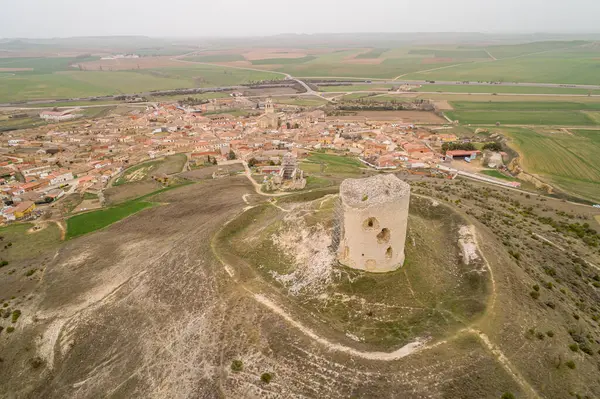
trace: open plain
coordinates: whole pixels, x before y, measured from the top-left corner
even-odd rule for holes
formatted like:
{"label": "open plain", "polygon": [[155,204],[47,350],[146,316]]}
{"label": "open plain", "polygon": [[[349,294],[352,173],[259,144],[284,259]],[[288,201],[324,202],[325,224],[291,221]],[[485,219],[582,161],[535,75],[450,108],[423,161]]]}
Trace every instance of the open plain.
{"label": "open plain", "polygon": [[[595,39],[529,42],[524,38],[474,38],[454,43],[391,35],[329,37],[327,46],[309,35],[233,41],[216,39],[175,43],[146,38],[59,40],[42,42],[0,39],[0,102],[11,102],[0,110],[2,224],[0,237],[0,398],[174,397],[179,398],[600,398],[600,208],[600,96],[596,73],[599,48]],[[404,253],[402,266],[381,274],[345,267],[340,261],[341,214],[339,188],[344,179],[393,174],[410,185],[410,206],[404,207],[406,241],[390,243],[390,230],[364,220],[359,226],[376,237],[381,260],[400,245]],[[355,193],[358,205],[368,204],[370,189]]]}

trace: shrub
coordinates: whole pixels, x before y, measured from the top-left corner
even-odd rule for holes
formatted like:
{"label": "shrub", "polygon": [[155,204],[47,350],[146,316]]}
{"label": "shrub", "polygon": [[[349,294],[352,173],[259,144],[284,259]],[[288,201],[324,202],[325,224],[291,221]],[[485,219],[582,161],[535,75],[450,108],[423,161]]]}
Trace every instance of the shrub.
{"label": "shrub", "polygon": [[263,373],[261,376],[261,381],[265,383],[266,384],[270,383],[270,382],[272,379],[272,375],[269,373]]}
{"label": "shrub", "polygon": [[588,355],[593,356],[593,352],[591,348],[585,344],[580,346],[580,350]]}
{"label": "shrub", "polygon": [[576,367],[575,363],[571,360],[565,363],[565,365],[571,369],[575,369]]}
{"label": "shrub", "polygon": [[9,262],[5,260],[1,260],[0,263],[0,267],[1,267],[5,266],[9,264]]}
{"label": "shrub", "polygon": [[0,333],[3,331],[4,327],[2,326],[0,326]]}
{"label": "shrub", "polygon": [[530,295],[533,299],[538,299],[540,295],[541,294],[537,291],[532,291],[531,290]]}
{"label": "shrub", "polygon": [[534,286],[532,287],[534,291],[538,292],[540,289],[539,285],[538,284],[534,284],[536,285],[532,285]]}
{"label": "shrub", "polygon": [[545,305],[552,309],[555,309],[555,304],[553,302],[549,301],[548,301],[544,304],[547,304]]}
{"label": "shrub", "polygon": [[554,336],[554,332],[550,330],[549,331],[548,330],[546,334],[548,337],[552,337]]}
{"label": "shrub", "polygon": [[574,352],[577,352],[579,349],[579,345],[576,343],[574,343],[569,345],[569,349]]}
{"label": "shrub", "polygon": [[532,339],[535,334],[535,330],[534,328],[529,328],[525,334],[525,338],[530,339]]}
{"label": "shrub", "polygon": [[544,333],[540,332],[539,331],[536,335],[536,336],[539,340],[543,340],[545,337]]}
{"label": "shrub", "polygon": [[546,288],[550,290],[553,289],[553,283],[551,282],[546,282],[545,285]]}
{"label": "shrub", "polygon": [[505,392],[501,397],[501,399],[515,399],[514,393],[513,395],[511,392]]}
{"label": "shrub", "polygon": [[32,368],[36,369],[40,367],[44,364],[44,360],[41,357],[37,356],[29,360],[29,362]]}
{"label": "shrub", "polygon": [[11,318],[12,323],[16,323],[21,314],[21,311],[17,309],[18,310],[13,311],[12,314],[12,320]]}
{"label": "shrub", "polygon": [[231,366],[231,370],[235,372],[239,372],[243,370],[243,364],[241,360],[233,360]]}
{"label": "shrub", "polygon": [[37,270],[38,269],[32,269],[28,270],[25,274],[26,277],[28,277],[34,274]]}
{"label": "shrub", "polygon": [[8,333],[12,333],[14,331],[14,327],[10,326],[9,327],[8,326],[6,330],[7,332]]}

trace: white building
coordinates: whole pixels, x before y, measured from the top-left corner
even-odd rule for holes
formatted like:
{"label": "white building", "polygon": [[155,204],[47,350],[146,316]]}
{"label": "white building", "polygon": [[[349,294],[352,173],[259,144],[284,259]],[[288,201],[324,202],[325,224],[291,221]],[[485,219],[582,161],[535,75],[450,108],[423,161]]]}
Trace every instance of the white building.
{"label": "white building", "polygon": [[56,111],[44,111],[39,114],[40,118],[45,120],[56,121],[61,121],[73,119],[79,116],[74,114],[75,110],[71,109],[72,110]]}
{"label": "white building", "polygon": [[68,181],[73,180],[73,176],[72,172],[63,170],[59,170],[49,174],[46,178],[49,180],[51,185],[56,185],[67,182]]}

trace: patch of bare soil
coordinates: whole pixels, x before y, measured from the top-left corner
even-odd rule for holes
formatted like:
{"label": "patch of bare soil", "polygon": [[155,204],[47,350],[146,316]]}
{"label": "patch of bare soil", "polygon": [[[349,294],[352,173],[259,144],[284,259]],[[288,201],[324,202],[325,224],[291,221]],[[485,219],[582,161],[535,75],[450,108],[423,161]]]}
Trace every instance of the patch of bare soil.
{"label": "patch of bare soil", "polygon": [[291,59],[296,58],[301,58],[307,56],[308,54],[305,50],[297,49],[268,48],[262,49],[254,49],[250,51],[246,52],[242,54],[247,60],[258,60],[276,58],[287,58]]}
{"label": "patch of bare soil", "polygon": [[448,101],[444,100],[437,100],[439,101],[434,101],[434,104],[436,108],[443,111],[448,110],[452,110],[454,109],[450,103]]}
{"label": "patch of bare soil", "polygon": [[104,192],[106,203],[110,205],[122,202],[148,194],[162,188],[161,184],[153,180],[146,180],[112,187],[105,190]]}
{"label": "patch of bare soil", "polygon": [[212,179],[212,174],[220,170],[228,172],[232,174],[240,173],[244,171],[243,165],[238,163],[238,164],[202,167],[180,174],[181,177],[186,179],[193,180],[199,180]]}
{"label": "patch of bare soil", "polygon": [[74,213],[83,212],[87,211],[101,208],[101,204],[99,200],[95,199],[96,200],[84,200],[71,212]]}
{"label": "patch of bare soil", "polygon": [[358,111],[354,113],[354,115],[328,117],[329,120],[364,120],[366,119],[374,121],[401,121],[404,123],[427,124],[442,124],[447,122],[446,120],[438,116],[432,112],[420,111],[407,111],[401,110],[399,111]]}
{"label": "patch of bare soil", "polygon": [[45,229],[48,225],[49,222],[45,221],[40,221],[42,222],[35,223],[34,226],[27,230],[27,234],[34,234],[40,232]]}

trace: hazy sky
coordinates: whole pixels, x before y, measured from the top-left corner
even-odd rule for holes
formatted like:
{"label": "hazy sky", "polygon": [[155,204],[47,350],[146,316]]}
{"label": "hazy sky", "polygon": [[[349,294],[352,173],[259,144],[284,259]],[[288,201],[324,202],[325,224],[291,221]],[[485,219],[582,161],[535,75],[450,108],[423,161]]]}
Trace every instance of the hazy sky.
{"label": "hazy sky", "polygon": [[377,32],[442,32],[446,31],[469,32],[599,32],[600,0],[300,0],[65,0],[0,0],[0,37],[35,37],[39,38],[102,35],[193,36],[216,36],[265,35],[281,33]]}

